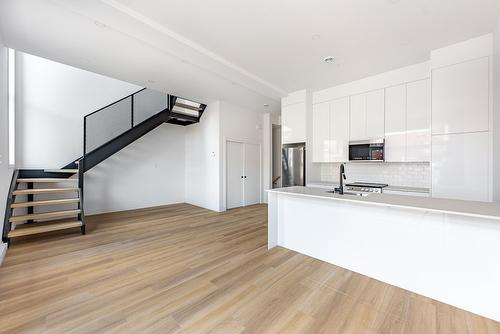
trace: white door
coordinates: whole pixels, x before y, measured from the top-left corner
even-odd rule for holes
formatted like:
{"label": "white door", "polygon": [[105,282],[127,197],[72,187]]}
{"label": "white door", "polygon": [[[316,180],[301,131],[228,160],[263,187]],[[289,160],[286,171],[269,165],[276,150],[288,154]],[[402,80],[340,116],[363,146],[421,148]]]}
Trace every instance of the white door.
{"label": "white door", "polygon": [[349,97],[333,100],[331,103],[330,122],[330,136],[331,140],[330,151],[330,161],[337,162],[344,162],[348,160],[349,127]]}
{"label": "white door", "polygon": [[226,175],[227,173],[226,182],[226,203],[227,209],[244,206],[243,182],[244,178],[244,144],[241,143],[228,141],[227,144],[226,154],[227,158],[226,167]]}
{"label": "white door", "polygon": [[431,96],[430,80],[428,79],[407,84],[407,161],[412,162],[430,161],[431,157],[431,109],[430,94]]}
{"label": "white door", "polygon": [[260,145],[252,144],[245,144],[244,155],[244,182],[243,186],[244,192],[244,205],[246,206],[255,204],[260,203]]}
{"label": "white door", "polygon": [[366,93],[366,138],[363,139],[376,139],[384,137],[384,128],[385,100],[384,89],[378,90]]}
{"label": "white door", "polygon": [[455,199],[478,201],[490,201],[489,156],[489,136],[488,132],[476,132],[478,133],[457,134],[433,136],[432,141],[432,197],[450,198]]}
{"label": "white door", "polygon": [[261,160],[260,145],[238,142],[228,141],[226,151],[226,208],[230,209],[260,203],[261,199],[261,177],[260,173],[261,167]]}
{"label": "white door", "polygon": [[323,102],[325,103],[313,104],[313,147],[312,162],[330,162],[330,102]]}
{"label": "white door", "polygon": [[432,135],[442,134],[489,131],[489,92],[490,78],[489,59],[486,57],[479,59],[470,61],[438,69],[432,70]]}
{"label": "white door", "polygon": [[407,126],[406,113],[407,100],[406,91],[406,85],[403,84],[385,89],[385,160],[388,162],[402,162],[406,161],[406,146],[407,148],[406,137]]}
{"label": "white door", "polygon": [[367,139],[366,136],[366,94],[361,94],[359,95],[351,96],[350,99],[350,140],[363,140]]}

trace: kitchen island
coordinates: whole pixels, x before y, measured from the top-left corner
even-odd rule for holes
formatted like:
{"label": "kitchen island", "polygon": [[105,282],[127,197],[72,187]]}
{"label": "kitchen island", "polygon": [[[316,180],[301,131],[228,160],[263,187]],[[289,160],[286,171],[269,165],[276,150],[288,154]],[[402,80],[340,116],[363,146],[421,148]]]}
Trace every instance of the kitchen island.
{"label": "kitchen island", "polygon": [[333,194],[322,188],[292,187],[268,190],[268,247],[281,246],[313,257],[484,316],[500,321],[500,204],[490,203],[381,194],[363,196]]}

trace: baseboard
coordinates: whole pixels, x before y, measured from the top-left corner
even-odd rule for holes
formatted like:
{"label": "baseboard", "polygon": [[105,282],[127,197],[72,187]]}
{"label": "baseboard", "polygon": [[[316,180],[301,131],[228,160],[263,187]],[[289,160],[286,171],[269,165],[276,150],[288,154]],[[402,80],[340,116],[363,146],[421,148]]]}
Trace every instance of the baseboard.
{"label": "baseboard", "polygon": [[0,242],[0,267],[2,264],[7,251],[7,244],[2,242]]}

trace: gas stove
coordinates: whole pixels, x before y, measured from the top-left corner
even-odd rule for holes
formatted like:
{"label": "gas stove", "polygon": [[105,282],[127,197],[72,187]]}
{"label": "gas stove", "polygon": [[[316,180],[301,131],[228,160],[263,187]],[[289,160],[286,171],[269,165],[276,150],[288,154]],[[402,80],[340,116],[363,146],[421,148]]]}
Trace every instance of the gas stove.
{"label": "gas stove", "polygon": [[346,190],[351,191],[366,193],[382,193],[383,191],[382,189],[388,186],[388,184],[373,183],[357,182],[353,182],[355,183],[350,183],[346,184]]}

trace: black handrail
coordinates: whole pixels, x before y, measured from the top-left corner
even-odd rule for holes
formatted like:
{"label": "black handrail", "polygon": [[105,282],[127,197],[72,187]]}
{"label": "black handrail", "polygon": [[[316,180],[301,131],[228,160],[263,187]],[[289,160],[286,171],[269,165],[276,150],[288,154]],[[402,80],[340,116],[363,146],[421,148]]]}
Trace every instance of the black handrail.
{"label": "black handrail", "polygon": [[84,118],[84,119],[98,112],[122,101],[147,89],[148,88],[143,88],[133,93],[118,100],[103,107],[95,111],[85,115]]}
{"label": "black handrail", "polygon": [[11,224],[10,219],[12,214],[12,210],[13,210],[11,206],[14,202],[14,192],[17,188],[17,181],[19,173],[19,170],[15,169],[13,173],[6,203],[5,215],[4,224],[3,228],[2,241],[10,245],[10,238],[8,238],[8,234],[11,229]]}

